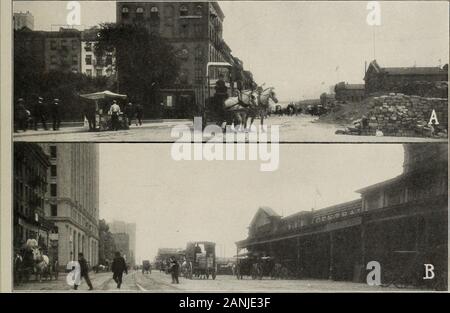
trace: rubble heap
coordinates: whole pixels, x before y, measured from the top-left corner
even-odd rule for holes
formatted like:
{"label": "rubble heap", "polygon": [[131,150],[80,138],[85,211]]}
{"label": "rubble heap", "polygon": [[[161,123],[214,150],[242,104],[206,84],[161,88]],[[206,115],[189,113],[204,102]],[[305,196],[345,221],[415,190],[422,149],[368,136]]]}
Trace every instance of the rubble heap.
{"label": "rubble heap", "polygon": [[[448,129],[448,99],[442,98],[428,98],[401,94],[389,93],[391,94],[374,97],[370,107],[367,113],[363,118],[364,122],[359,121],[355,123],[355,128],[350,128],[345,132],[341,133],[364,135],[379,135],[381,131],[385,136],[432,137],[439,137],[446,138]],[[439,125],[428,126],[433,110],[435,111],[438,119]]]}

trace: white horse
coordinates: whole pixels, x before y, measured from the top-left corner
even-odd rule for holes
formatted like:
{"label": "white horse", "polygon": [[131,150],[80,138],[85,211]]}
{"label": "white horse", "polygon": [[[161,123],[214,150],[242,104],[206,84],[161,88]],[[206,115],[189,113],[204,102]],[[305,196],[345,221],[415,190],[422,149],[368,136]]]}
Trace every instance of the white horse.
{"label": "white horse", "polygon": [[246,130],[248,119],[250,116],[251,118],[250,128],[256,116],[260,116],[261,120],[261,124],[263,127],[263,121],[268,109],[270,105],[270,99],[276,103],[279,102],[274,91],[274,87],[269,87],[259,93],[256,91],[246,90],[239,93],[237,97],[232,97],[227,99],[224,104],[224,110],[234,113],[234,121],[235,129],[240,130]]}
{"label": "white horse", "polygon": [[34,248],[32,251],[33,253],[33,259],[35,262],[35,269],[36,277],[41,283],[42,279],[42,276],[44,276],[51,279],[51,276],[50,261],[48,256],[43,254],[39,249]]}
{"label": "white horse", "polygon": [[278,100],[274,91],[274,87],[269,87],[262,92],[259,97],[259,100],[256,107],[252,110],[249,110],[249,112],[244,123],[244,127],[247,127],[247,121],[250,116],[251,119],[250,124],[248,129],[251,129],[251,127],[253,123],[255,118],[258,116],[260,117],[260,121],[261,127],[263,130],[264,123],[264,119],[267,115],[267,111],[269,110],[270,106],[270,101],[271,99],[274,103],[278,103]]}

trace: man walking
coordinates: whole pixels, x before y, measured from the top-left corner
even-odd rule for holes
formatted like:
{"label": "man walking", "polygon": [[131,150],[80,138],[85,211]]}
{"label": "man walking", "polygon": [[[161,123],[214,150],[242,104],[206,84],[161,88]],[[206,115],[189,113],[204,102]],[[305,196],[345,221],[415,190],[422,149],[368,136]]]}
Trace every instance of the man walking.
{"label": "man walking", "polygon": [[42,97],[38,97],[37,101],[34,106],[32,114],[33,114],[34,129],[37,130],[38,128],[38,123],[40,120],[45,131],[46,129],[47,131],[45,106],[43,102],[43,98]]}
{"label": "man walking", "polygon": [[131,123],[133,118],[134,112],[134,108],[131,102],[130,102],[126,105],[125,110],[124,109],[127,118],[128,124],[128,126],[131,126]]}
{"label": "man walking", "polygon": [[138,103],[135,108],[136,114],[136,126],[141,126],[142,124],[143,113],[143,109],[142,105]]}
{"label": "man walking", "polygon": [[115,257],[112,264],[111,268],[113,273],[113,279],[117,284],[117,288],[120,289],[121,287],[122,282],[122,278],[124,271],[127,275],[128,273],[127,268],[125,260],[120,254],[120,252],[115,252]]}
{"label": "man walking", "polygon": [[[78,262],[80,266],[80,278],[84,278],[89,288],[89,290],[93,290],[93,287],[88,274],[89,270],[86,259],[84,257],[83,253],[79,252],[81,253],[78,253]],[[79,286],[75,284],[74,287],[74,288],[76,291],[78,287]]]}
{"label": "man walking", "polygon": [[113,103],[110,108],[109,113],[111,115],[111,119],[112,129],[116,131],[117,130],[119,129],[119,115],[121,112],[120,107],[114,99],[113,102]]}
{"label": "man walking", "polygon": [[170,270],[172,278],[172,283],[175,284],[179,284],[179,278],[178,280],[179,272],[179,265],[177,261],[173,256],[171,259],[171,261]]}
{"label": "man walking", "polygon": [[51,108],[51,112],[53,128],[54,131],[59,130],[60,127],[61,119],[59,99],[55,98],[53,101]]}

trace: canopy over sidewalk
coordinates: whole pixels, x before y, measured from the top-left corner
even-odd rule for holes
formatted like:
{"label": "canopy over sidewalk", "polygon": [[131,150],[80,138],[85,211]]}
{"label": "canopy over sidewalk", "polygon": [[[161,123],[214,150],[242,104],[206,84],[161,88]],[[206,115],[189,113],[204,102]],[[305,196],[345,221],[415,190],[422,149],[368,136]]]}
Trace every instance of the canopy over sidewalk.
{"label": "canopy over sidewalk", "polygon": [[106,91],[99,92],[87,94],[80,95],[80,97],[86,99],[91,100],[110,99],[126,99],[127,97],[127,95],[120,94],[114,93],[110,91],[106,90]]}

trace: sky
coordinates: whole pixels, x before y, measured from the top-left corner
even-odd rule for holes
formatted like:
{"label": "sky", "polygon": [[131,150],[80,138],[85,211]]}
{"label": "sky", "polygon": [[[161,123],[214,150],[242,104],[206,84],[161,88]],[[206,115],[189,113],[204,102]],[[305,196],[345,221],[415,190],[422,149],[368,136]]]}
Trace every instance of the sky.
{"label": "sky", "polygon": [[[260,84],[265,83],[276,88],[278,98],[282,101],[292,101],[305,99],[318,98],[321,93],[329,91],[330,87],[340,81],[352,83],[363,83],[365,63],[375,59],[382,66],[436,66],[448,63],[449,47],[449,2],[415,1],[381,1],[381,24],[377,26],[369,26],[366,20],[368,13],[366,1],[331,2],[261,1],[219,1],[225,15],[224,26],[224,39],[232,49],[232,53],[243,61],[245,68],[253,72],[256,81]],[[14,12],[29,10],[35,17],[35,29],[58,30],[57,25],[65,24],[67,14],[66,1],[15,1]],[[93,26],[103,22],[115,22],[115,1],[81,1],[81,24],[85,27]]]}
{"label": "sky", "polygon": [[131,144],[100,144],[100,217],[108,221],[119,220],[137,223],[137,245],[136,252],[137,260],[152,259],[160,247],[185,248],[187,241],[204,240],[217,242],[217,256],[232,256],[236,254],[235,242],[246,238],[250,221],[260,206],[269,206],[281,215],[286,216],[301,211],[308,211],[314,208],[318,209],[360,198],[355,190],[395,177],[402,172],[403,156],[403,146],[396,144],[312,144],[280,145],[280,164],[278,170],[271,172],[260,172],[260,161],[174,161],[171,157],[171,144]]}

